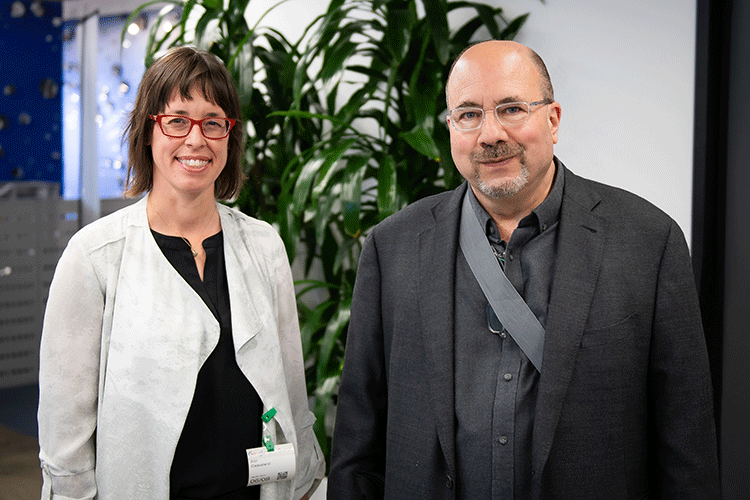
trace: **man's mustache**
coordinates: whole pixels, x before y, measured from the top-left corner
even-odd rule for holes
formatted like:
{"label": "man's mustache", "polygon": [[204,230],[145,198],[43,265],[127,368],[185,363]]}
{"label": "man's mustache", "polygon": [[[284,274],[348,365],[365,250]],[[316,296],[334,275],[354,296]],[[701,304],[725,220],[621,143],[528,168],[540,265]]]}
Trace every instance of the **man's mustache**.
{"label": "man's mustache", "polygon": [[470,156],[472,161],[490,161],[500,159],[504,159],[519,155],[524,152],[524,148],[518,144],[511,144],[506,142],[502,142],[490,147],[486,147],[479,151],[472,152]]}

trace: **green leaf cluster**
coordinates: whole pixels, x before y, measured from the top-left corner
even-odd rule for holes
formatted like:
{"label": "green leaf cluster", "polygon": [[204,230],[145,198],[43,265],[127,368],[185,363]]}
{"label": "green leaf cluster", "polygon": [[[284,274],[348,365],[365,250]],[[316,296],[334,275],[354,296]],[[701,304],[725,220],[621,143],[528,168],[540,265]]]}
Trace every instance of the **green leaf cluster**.
{"label": "green leaf cluster", "polygon": [[[342,364],[356,267],[363,239],[374,225],[413,201],[457,186],[462,181],[452,161],[446,123],[445,82],[452,62],[471,42],[483,39],[513,39],[528,17],[506,18],[502,9],[479,2],[439,0],[331,0],[325,13],[312,20],[299,41],[291,42],[280,32],[262,25],[248,26],[244,16],[250,0],[188,0],[173,2],[182,9],[182,21],[170,33],[158,36],[153,28],[146,60],[148,66],[157,52],[173,45],[194,44],[221,57],[236,80],[241,99],[244,125],[251,124],[245,146],[248,181],[235,203],[244,212],[272,223],[281,233],[291,262],[300,258],[305,277],[298,282],[298,304],[308,387],[318,421],[315,430],[327,457],[329,453],[332,416]],[[448,20],[454,11],[469,12],[469,20],[454,30]],[[156,2],[143,5],[133,16]]]}

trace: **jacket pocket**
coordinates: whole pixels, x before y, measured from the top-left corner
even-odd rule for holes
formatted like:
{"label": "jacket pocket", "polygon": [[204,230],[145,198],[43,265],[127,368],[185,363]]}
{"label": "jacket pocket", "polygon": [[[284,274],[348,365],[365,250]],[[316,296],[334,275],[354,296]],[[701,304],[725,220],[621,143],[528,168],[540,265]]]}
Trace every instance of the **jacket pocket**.
{"label": "jacket pocket", "polygon": [[631,335],[635,329],[638,317],[637,313],[633,313],[626,317],[608,326],[584,330],[581,342],[581,348],[590,348],[609,344],[619,342]]}

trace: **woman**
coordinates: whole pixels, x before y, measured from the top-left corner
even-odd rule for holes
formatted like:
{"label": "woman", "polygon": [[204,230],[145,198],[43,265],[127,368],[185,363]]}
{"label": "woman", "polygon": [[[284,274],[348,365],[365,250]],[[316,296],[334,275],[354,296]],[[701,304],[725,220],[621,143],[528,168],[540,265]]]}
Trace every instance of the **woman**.
{"label": "woman", "polygon": [[[292,276],[282,242],[272,227],[216,202],[235,196],[241,184],[242,134],[238,96],[227,70],[214,55],[182,46],[161,57],[145,72],[125,134],[129,143],[128,196],[148,194],[130,206],[86,226],[73,236],[61,257],[51,284],[42,334],[40,380],[39,434],[44,482],[43,498],[101,499],[300,499],[313,492],[324,472],[324,461],[312,429],[314,418],[308,407]],[[291,442],[296,466],[294,478],[248,487],[248,449],[277,450]]]}

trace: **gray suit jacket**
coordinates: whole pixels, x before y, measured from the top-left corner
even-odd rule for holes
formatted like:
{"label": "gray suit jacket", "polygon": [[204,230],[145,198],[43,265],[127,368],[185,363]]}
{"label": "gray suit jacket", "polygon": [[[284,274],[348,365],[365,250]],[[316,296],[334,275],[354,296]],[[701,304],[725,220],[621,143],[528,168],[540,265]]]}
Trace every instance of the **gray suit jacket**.
{"label": "gray suit jacket", "polygon": [[[718,498],[719,485],[713,408],[707,355],[689,254],[682,232],[674,221],[648,202],[622,190],[580,178],[567,170],[558,234],[558,252],[547,319],[542,375],[539,382],[532,446],[533,499],[609,500],[650,498],[679,500]],[[454,281],[461,199],[467,188],[466,182],[459,189],[418,201],[378,225],[366,240],[360,260],[352,307],[333,443],[327,498],[456,499],[454,411]]]}

